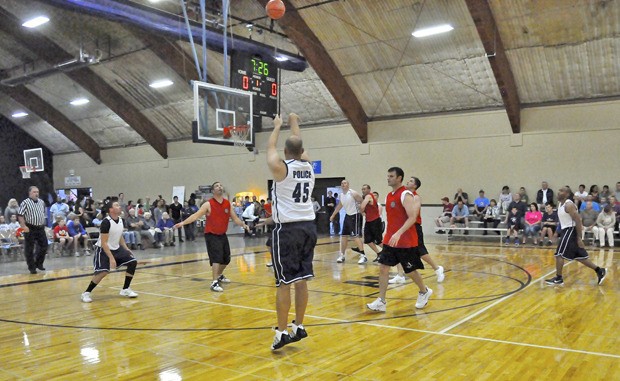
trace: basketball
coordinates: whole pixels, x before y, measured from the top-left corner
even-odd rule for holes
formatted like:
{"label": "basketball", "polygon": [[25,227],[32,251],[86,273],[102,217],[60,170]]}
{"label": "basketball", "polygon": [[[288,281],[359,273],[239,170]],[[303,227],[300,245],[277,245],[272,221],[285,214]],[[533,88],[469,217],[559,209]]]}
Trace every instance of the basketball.
{"label": "basketball", "polygon": [[272,19],[275,20],[280,19],[285,13],[285,6],[282,0],[270,0],[265,7],[267,15]]}

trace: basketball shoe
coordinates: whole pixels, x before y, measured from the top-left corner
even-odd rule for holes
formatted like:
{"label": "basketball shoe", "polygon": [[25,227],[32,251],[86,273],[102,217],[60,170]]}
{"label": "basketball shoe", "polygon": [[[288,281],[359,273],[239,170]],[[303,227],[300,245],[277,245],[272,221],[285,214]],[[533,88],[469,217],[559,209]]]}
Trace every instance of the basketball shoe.
{"label": "basketball shoe", "polygon": [[307,337],[308,335],[302,324],[297,325],[294,319],[291,324],[292,328],[291,342],[296,342],[301,340],[302,339]]}
{"label": "basketball shoe", "polygon": [[374,302],[370,303],[367,304],[367,306],[370,310],[380,312],[385,312],[386,310],[386,305],[387,303],[380,298],[377,298]]}
{"label": "basketball shoe", "polygon": [[281,332],[276,329],[275,331],[275,335],[274,340],[271,346],[271,350],[276,350],[292,342],[292,340],[287,330],[285,330]]}
{"label": "basketball shoe", "polygon": [[420,309],[424,308],[427,304],[431,295],[432,295],[433,291],[433,290],[427,287],[427,292],[425,293],[419,293],[416,304],[415,305],[416,308]]}

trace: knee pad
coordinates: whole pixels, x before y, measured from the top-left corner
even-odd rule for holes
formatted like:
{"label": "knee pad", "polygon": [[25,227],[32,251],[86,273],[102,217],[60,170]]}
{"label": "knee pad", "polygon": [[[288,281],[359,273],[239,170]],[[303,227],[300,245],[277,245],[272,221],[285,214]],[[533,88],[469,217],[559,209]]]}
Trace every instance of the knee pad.
{"label": "knee pad", "polygon": [[126,272],[132,275],[134,274],[137,266],[137,262],[135,261],[134,261],[127,264],[127,268]]}

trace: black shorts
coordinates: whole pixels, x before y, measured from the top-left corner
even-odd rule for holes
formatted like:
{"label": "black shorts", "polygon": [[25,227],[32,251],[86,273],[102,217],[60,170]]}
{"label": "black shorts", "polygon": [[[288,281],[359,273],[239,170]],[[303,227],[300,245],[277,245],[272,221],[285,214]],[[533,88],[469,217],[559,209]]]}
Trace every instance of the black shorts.
{"label": "black shorts", "polygon": [[272,232],[272,261],[274,268],[276,283],[278,287],[281,283],[288,284],[314,276],[312,262],[313,260],[314,250],[317,240],[316,226],[313,221],[305,221],[301,222],[297,222],[278,224]]}
{"label": "black shorts", "polygon": [[419,255],[422,256],[428,254],[428,251],[424,244],[423,231],[421,225],[416,223],[415,225],[414,223],[417,232],[418,240],[418,247],[417,247]]}
{"label": "black shorts", "polygon": [[378,218],[372,221],[366,221],[364,228],[364,243],[368,244],[369,243],[374,243],[377,245],[381,245],[383,238],[383,230],[382,219]]}
{"label": "black shorts", "polygon": [[[101,247],[95,245],[95,251],[93,259],[94,268],[94,272],[96,273],[104,271],[109,272],[110,270],[110,265],[109,258]],[[117,264],[117,268],[132,262],[136,261],[136,258],[128,251],[121,246],[115,250],[110,250]]]}
{"label": "black shorts", "polygon": [[354,215],[345,215],[345,216],[341,233],[342,236],[348,235],[354,237],[358,237],[362,235],[362,214],[358,213]]}
{"label": "black shorts", "polygon": [[207,249],[207,253],[209,257],[209,261],[211,266],[215,263],[219,264],[228,265],[231,260],[231,255],[229,243],[228,239],[226,234],[218,235],[209,233],[205,233],[205,240]]}
{"label": "black shorts", "polygon": [[517,231],[524,229],[520,221],[513,223],[509,221],[508,220],[507,227],[510,229],[514,229]]}
{"label": "black shorts", "polygon": [[420,257],[417,247],[411,248],[394,248],[387,245],[384,245],[383,249],[380,254],[378,262],[381,264],[392,267],[400,263],[403,267],[405,273],[409,273],[418,269],[425,269]]}
{"label": "black shorts", "polygon": [[561,230],[559,239],[558,240],[558,247],[556,251],[555,256],[561,256],[566,259],[571,260],[584,260],[590,258],[587,252],[584,248],[580,248],[577,243],[577,235],[574,227],[569,227]]}

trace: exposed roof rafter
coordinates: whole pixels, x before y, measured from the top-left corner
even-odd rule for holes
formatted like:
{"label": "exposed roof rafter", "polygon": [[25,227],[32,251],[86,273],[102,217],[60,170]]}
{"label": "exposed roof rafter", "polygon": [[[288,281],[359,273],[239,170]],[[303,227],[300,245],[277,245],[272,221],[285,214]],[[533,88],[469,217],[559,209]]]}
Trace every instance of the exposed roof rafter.
{"label": "exposed roof rafter", "polygon": [[[151,145],[163,158],[168,158],[166,136],[134,106],[128,101],[116,90],[89,68],[83,68],[65,73],[70,78],[96,97],[105,105],[122,119]],[[42,59],[51,64],[55,64],[75,58],[50,39],[36,31],[26,30],[20,24],[18,19],[4,10],[0,9],[0,30],[12,36],[27,48],[35,53]]]}
{"label": "exposed roof rafter", "polygon": [[509,118],[513,133],[520,133],[520,102],[514,77],[491,9],[488,0],[465,0],[467,7],[476,27],[490,64],[492,69]]}
{"label": "exposed roof rafter", "polygon": [[75,144],[94,161],[98,164],[101,164],[100,148],[95,140],[90,137],[78,126],[44,100],[28,89],[24,86],[12,88],[3,88],[2,92],[38,116],[43,119]]}
{"label": "exposed roof rafter", "polygon": [[[278,24],[294,44],[298,47],[340,107],[351,124],[362,143],[368,143],[368,118],[360,102],[333,60],[323,45],[289,0],[284,0],[286,11],[285,15],[278,20]],[[269,0],[258,0],[265,7]]]}

